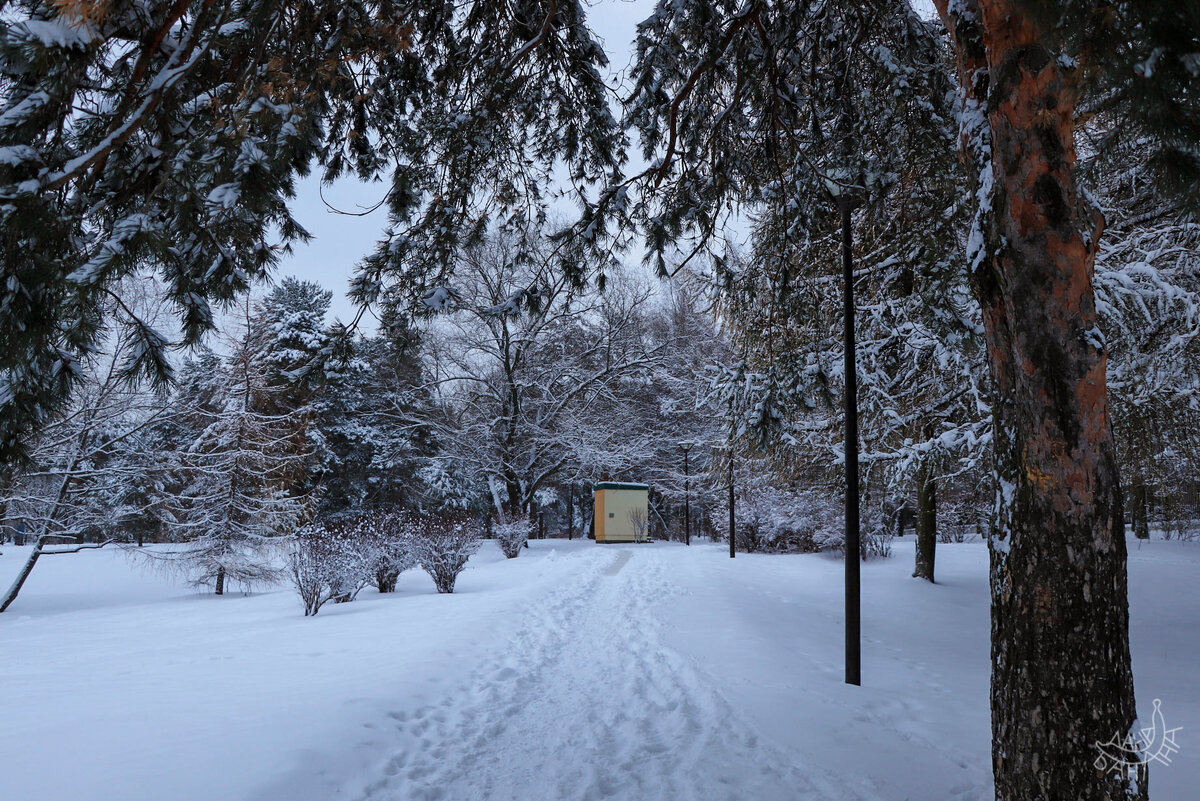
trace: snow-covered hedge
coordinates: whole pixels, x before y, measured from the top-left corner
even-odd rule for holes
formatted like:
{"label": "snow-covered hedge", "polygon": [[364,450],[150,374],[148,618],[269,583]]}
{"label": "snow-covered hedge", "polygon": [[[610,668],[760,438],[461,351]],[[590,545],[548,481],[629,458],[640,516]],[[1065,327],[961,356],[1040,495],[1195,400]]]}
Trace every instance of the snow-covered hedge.
{"label": "snow-covered hedge", "polygon": [[[747,552],[841,552],[844,548],[844,509],[841,498],[833,494],[806,490],[792,490],[759,484],[752,490],[735,495],[736,547]],[[861,529],[861,551],[863,558],[890,557],[892,536],[885,518],[877,509],[864,504]],[[727,537],[728,523],[727,508],[723,506],[712,509],[712,521],[717,534]]]}
{"label": "snow-covered hedge", "polygon": [[288,556],[289,575],[303,605],[305,616],[317,614],[323,605],[332,600],[349,601],[370,581],[369,561],[346,532],[330,529],[318,524],[311,524],[303,527],[293,535]]}
{"label": "snow-covered hedge", "polygon": [[500,523],[493,525],[493,535],[505,556],[510,559],[517,557],[532,533],[533,529],[532,520],[526,516],[518,516],[507,522]]}
{"label": "snow-covered hedge", "polygon": [[482,533],[478,524],[472,517],[464,513],[446,512],[422,518],[420,530],[416,532],[410,541],[414,559],[432,578],[439,593],[452,593],[458,575],[481,545]]}
{"label": "snow-covered hedge", "polygon": [[419,529],[419,517],[414,513],[405,509],[364,517],[357,525],[360,541],[368,553],[373,582],[380,593],[393,592],[400,573],[416,565],[411,545],[412,538]]}

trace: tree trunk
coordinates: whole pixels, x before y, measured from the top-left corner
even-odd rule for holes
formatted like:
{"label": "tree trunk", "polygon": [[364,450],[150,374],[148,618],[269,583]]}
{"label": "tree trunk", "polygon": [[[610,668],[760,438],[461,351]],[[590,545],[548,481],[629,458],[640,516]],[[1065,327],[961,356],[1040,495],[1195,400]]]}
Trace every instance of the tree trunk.
{"label": "tree trunk", "polygon": [[990,537],[992,613],[992,672],[991,696],[995,790],[997,801],[1146,801],[1146,769],[1099,763],[1096,743],[1127,735],[1136,717],[1129,648],[1125,541],[1113,535],[1117,474],[1105,386],[1106,351],[1097,330],[1092,281],[1094,254],[1104,221],[1076,185],[1074,136],[1076,77],[1055,30],[1018,0],[936,1],[956,50],[964,99],[963,148],[979,178],[980,211],[969,245],[973,290],[982,307],[989,364],[994,386],[994,450],[998,485],[995,527]]}
{"label": "tree trunk", "polygon": [[1126,534],[1125,521],[1125,512],[1124,489],[1119,480],[1114,490],[1113,534],[1114,537],[1124,538]]}
{"label": "tree trunk", "polygon": [[923,464],[917,473],[918,514],[916,524],[916,540],[914,577],[925,579],[932,583],[935,581],[936,525],[936,480],[928,465]]}
{"label": "tree trunk", "polygon": [[1132,488],[1132,519],[1135,537],[1139,539],[1149,539],[1149,532],[1148,493],[1143,475],[1138,474],[1135,478]]}
{"label": "tree trunk", "polygon": [[567,537],[569,541],[573,539],[574,521],[574,486],[571,484],[567,484],[567,500],[566,527]]}
{"label": "tree trunk", "polygon": [[42,541],[40,537],[32,547],[29,555],[19,574],[9,588],[0,604],[0,613],[4,612],[16,598],[39,558],[42,551]]}
{"label": "tree trunk", "polygon": [[218,569],[216,579],[215,590],[215,594],[219,596],[224,594],[225,576],[226,578],[224,566],[223,566]]}
{"label": "tree trunk", "polygon": [[376,571],[376,587],[380,593],[389,593],[394,592],[398,579],[398,570],[390,569],[380,569]]}
{"label": "tree trunk", "polygon": [[113,541],[107,540],[97,543],[78,545],[71,548],[47,551],[43,550],[46,539],[53,535],[41,534],[35,540],[29,556],[18,575],[5,594],[0,600],[0,613],[4,612],[14,602],[36,563],[42,555],[47,555],[76,553],[83,550],[99,549],[104,547]]}

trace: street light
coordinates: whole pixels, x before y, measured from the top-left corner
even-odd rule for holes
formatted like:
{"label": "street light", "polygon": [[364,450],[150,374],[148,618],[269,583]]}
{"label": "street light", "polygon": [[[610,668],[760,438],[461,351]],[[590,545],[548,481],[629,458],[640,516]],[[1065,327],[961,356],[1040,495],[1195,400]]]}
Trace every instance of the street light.
{"label": "street light", "polygon": [[863,202],[859,191],[864,181],[849,170],[839,170],[826,180],[826,185],[841,215],[844,317],[845,433],[845,473],[846,477],[845,528],[845,683],[861,686],[860,539],[857,386],[854,321],[855,317],[853,274],[851,214]]}
{"label": "street light", "polygon": [[688,456],[693,444],[689,442],[683,442],[678,445],[683,452],[684,458],[685,486],[685,545],[690,546],[690,477]]}
{"label": "street light", "polygon": [[728,470],[729,491],[728,504],[729,526],[729,555],[731,559],[735,557],[735,503],[734,480],[734,453],[732,440],[730,440]]}

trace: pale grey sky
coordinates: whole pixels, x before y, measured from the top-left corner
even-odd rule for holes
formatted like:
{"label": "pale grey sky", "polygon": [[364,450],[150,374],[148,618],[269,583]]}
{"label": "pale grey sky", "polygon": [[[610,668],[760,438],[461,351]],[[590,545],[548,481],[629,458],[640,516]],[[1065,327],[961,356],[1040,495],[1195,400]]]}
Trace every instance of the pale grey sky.
{"label": "pale grey sky", "polygon": [[[297,218],[315,237],[308,246],[298,246],[292,256],[284,258],[276,274],[277,279],[287,276],[318,282],[333,292],[333,315],[347,322],[354,317],[355,307],[345,296],[349,281],[359,260],[372,251],[386,222],[386,211],[381,208],[363,217],[346,216],[330,211],[321,200],[318,178],[312,177],[300,185],[294,208]],[[655,4],[654,0],[593,0],[590,4],[589,22],[605,45],[610,58],[610,80],[613,85],[620,85],[632,57],[632,45],[637,23],[649,16]],[[384,197],[386,183],[370,185],[347,179],[324,189],[325,199],[336,208],[355,212],[375,206]],[[937,16],[931,0],[912,0],[914,8],[924,17]],[[374,330],[374,319],[364,318],[363,323],[365,330]],[[635,254],[629,254],[632,262],[640,258]]]}
{"label": "pale grey sky", "polygon": [[[349,281],[359,260],[373,249],[386,222],[386,211],[382,208],[360,218],[331,212],[321,200],[319,181],[315,176],[300,184],[293,208],[297,218],[315,237],[308,246],[296,246],[293,256],[285,256],[275,274],[276,280],[289,276],[320,283],[334,293],[332,314],[348,322],[355,314],[355,307],[345,296]],[[655,0],[597,0],[591,4],[589,20],[598,36],[602,38],[611,61],[611,79],[614,84],[619,82],[630,60],[637,23],[649,15]],[[355,212],[378,204],[386,192],[386,184],[364,184],[352,178],[324,189],[324,199],[336,208]],[[374,320],[363,318],[365,330],[374,329]]]}

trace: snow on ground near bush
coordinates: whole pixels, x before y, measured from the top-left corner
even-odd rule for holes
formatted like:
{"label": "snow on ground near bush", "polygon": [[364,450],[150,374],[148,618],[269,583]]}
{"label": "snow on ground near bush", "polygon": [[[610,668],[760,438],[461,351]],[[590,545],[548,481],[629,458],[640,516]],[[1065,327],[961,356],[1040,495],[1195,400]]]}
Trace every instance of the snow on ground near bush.
{"label": "snow on ground near bush", "polygon": [[[505,560],[491,542],[472,560],[453,596],[437,595],[423,572],[405,572],[394,596],[364,591],[359,600],[306,619],[291,589],[222,597],[194,593],[110,550],[44,558],[0,627],[0,798],[76,801],[415,799],[486,801],[557,799],[888,799],[989,799],[987,553],[979,543],[939,547],[937,587],[911,579],[911,545],[899,544],[896,558],[864,566],[863,688],[842,684],[841,562],[821,556],[724,555],[722,546],[602,546],[587,542],[537,541],[518,560]],[[1200,777],[1200,607],[1197,603],[1200,546],[1170,542],[1130,543],[1134,670],[1143,721],[1159,697],[1169,726],[1183,726],[1174,762],[1152,770],[1152,799],[1191,799]],[[0,558],[0,585],[14,574],[26,550],[6,545]]]}

